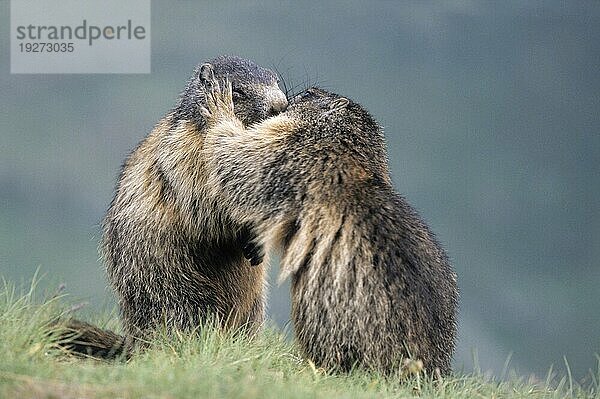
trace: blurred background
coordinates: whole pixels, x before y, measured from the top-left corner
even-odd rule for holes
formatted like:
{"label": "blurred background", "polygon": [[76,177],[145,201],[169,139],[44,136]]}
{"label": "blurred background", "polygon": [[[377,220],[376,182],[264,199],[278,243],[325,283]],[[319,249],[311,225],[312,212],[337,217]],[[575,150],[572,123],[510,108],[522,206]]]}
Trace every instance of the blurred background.
{"label": "blurred background", "polygon": [[[152,2],[152,73],[147,75],[11,75],[9,65],[9,3],[0,0],[0,274],[11,281],[30,281],[37,267],[49,277],[44,284],[64,282],[75,301],[89,301],[88,314],[115,307],[97,253],[100,221],[109,203],[122,159],[175,103],[195,64],[222,53],[247,57],[266,67],[276,68],[289,85],[317,84],[360,101],[385,128],[394,183],[428,222],[448,251],[458,274],[461,291],[460,333],[455,366],[472,372],[475,360],[481,369],[499,375],[512,352],[511,366],[518,374],[544,376],[551,366],[563,368],[565,356],[576,378],[583,378],[597,363],[600,339],[600,1],[513,1],[317,2]],[[268,314],[282,327],[289,319],[288,287],[272,285]]]}

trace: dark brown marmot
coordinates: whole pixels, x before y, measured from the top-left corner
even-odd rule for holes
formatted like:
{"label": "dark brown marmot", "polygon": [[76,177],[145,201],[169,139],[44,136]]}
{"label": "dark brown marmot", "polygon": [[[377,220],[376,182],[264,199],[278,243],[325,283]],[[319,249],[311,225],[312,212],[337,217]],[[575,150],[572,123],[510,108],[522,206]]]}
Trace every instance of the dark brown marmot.
{"label": "dark brown marmot", "polygon": [[268,250],[281,250],[282,278],[292,276],[292,317],[298,341],[305,353],[317,366],[344,371],[356,366],[391,374],[401,369],[401,359],[420,359],[430,373],[437,367],[444,374],[450,371],[455,342],[458,293],[455,275],[444,252],[427,226],[409,204],[393,189],[389,175],[384,137],[380,128],[368,112],[355,102],[317,88],[309,89],[292,100],[286,112],[248,128],[235,115],[230,86],[221,91],[213,81],[214,89],[203,112],[209,125],[203,149],[212,197],[239,223],[253,225],[257,232],[258,242]]}

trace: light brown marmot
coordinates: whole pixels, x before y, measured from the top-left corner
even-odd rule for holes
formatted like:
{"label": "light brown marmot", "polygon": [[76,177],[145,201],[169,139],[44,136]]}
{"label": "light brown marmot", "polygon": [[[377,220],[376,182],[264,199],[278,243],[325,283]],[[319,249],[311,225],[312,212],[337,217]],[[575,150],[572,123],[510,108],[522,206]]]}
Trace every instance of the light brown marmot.
{"label": "light brown marmot", "polygon": [[253,331],[263,323],[265,311],[265,275],[260,248],[252,245],[252,231],[231,219],[222,211],[219,203],[206,196],[207,177],[203,149],[207,123],[199,110],[205,104],[206,88],[212,79],[229,79],[232,83],[236,114],[244,125],[250,125],[282,112],[288,106],[286,97],[279,87],[277,74],[248,60],[229,56],[221,56],[197,67],[182,94],[176,107],[163,118],[152,131],[125,160],[111,205],[104,219],[101,251],[105,262],[110,285],[116,294],[126,335],[122,337],[75,320],[68,325],[76,339],[75,343],[65,346],[73,351],[101,357],[113,357],[129,353],[135,338],[145,338],[157,328],[192,330],[208,319],[217,320],[225,328],[248,327]]}

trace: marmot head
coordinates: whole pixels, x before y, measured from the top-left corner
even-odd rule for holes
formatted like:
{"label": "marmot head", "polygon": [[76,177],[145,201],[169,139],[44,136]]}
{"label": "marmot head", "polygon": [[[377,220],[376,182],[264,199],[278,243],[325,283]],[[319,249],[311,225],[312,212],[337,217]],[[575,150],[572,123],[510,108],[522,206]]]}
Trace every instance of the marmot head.
{"label": "marmot head", "polygon": [[364,143],[367,148],[374,145],[379,146],[384,145],[382,132],[375,120],[362,106],[347,98],[313,86],[297,95],[290,101],[290,105],[286,113],[291,115],[316,136],[323,138],[334,137],[342,142],[346,141],[350,143],[354,141],[359,145]]}
{"label": "marmot head", "polygon": [[286,109],[288,104],[287,98],[278,85],[278,77],[273,71],[259,66],[252,61],[233,56],[220,56],[208,62],[198,65],[181,96],[175,111],[176,118],[192,120],[197,123],[200,129],[204,127],[204,121],[199,111],[199,106],[205,104],[205,89],[208,83],[214,78],[221,82],[228,79],[232,85],[236,116],[247,126],[261,121],[267,118],[278,114]]}
{"label": "marmot head", "polygon": [[297,129],[295,136],[311,149],[313,158],[320,158],[316,153],[320,151],[323,159],[334,160],[339,164],[334,170],[347,168],[346,172],[364,170],[357,175],[363,174],[376,177],[387,184],[389,180],[389,173],[385,141],[382,130],[371,115],[359,104],[343,96],[318,88],[313,87],[302,92],[290,100],[290,105],[285,113],[297,123]]}

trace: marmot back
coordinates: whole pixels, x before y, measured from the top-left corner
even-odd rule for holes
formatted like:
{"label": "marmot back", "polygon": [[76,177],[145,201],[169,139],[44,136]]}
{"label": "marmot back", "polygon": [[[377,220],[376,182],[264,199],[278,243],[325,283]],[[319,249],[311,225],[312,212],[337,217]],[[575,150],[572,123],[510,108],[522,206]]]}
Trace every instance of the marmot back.
{"label": "marmot back", "polygon": [[444,252],[426,225],[404,199],[394,191],[389,176],[384,139],[381,130],[368,112],[353,101],[313,87],[296,97],[286,112],[247,129],[235,116],[228,90],[214,90],[205,112],[209,124],[204,148],[213,196],[221,201],[234,220],[255,226],[261,243],[268,249],[281,250],[282,277],[292,276],[292,317],[299,343],[307,355],[319,366],[347,371],[354,366],[376,369],[387,374],[399,371],[402,358],[420,359],[430,372],[437,368],[448,374],[455,343],[458,293],[455,275]]}

